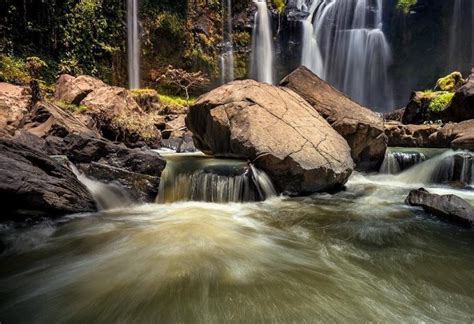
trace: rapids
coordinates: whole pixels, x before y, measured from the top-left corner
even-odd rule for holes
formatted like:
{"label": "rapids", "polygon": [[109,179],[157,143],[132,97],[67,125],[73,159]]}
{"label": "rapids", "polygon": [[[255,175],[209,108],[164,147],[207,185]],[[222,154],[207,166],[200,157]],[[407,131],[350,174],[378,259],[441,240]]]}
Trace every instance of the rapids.
{"label": "rapids", "polygon": [[[104,211],[94,214],[71,215],[56,221],[41,221],[29,226],[3,224],[0,228],[2,246],[0,278],[0,320],[5,323],[78,322],[159,322],[165,323],[280,322],[469,322],[473,320],[474,298],[474,261],[472,232],[449,225],[428,216],[420,210],[406,206],[403,202],[409,190],[421,185],[404,174],[414,168],[396,175],[352,175],[345,191],[333,195],[320,194],[304,198],[273,197],[262,202],[220,204],[201,202],[181,202],[166,204],[151,204]],[[474,203],[474,192],[467,190],[455,190],[439,185],[430,185],[427,189],[439,193],[454,192]]]}

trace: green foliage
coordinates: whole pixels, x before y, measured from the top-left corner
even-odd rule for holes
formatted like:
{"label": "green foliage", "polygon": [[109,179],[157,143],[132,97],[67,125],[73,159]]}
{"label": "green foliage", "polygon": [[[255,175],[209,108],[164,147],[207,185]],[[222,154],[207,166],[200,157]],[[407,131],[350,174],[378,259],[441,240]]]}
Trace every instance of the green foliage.
{"label": "green foliage", "polygon": [[441,91],[446,91],[453,92],[456,90],[456,86],[465,82],[466,81],[462,78],[462,74],[459,72],[452,72],[452,73],[448,75],[437,80],[437,81],[435,89]]}
{"label": "green foliage", "polygon": [[282,13],[284,11],[285,7],[285,1],[283,0],[273,0],[273,4],[276,9],[278,13]]}
{"label": "green foliage", "polygon": [[398,10],[402,11],[406,14],[409,13],[410,9],[410,7],[416,5],[418,0],[398,0],[396,7]]}
{"label": "green foliage", "polygon": [[101,0],[66,0],[64,7],[65,12],[60,21],[59,28],[59,32],[62,42],[63,49],[60,61],[60,72],[66,72],[74,74],[84,73],[94,75],[98,75],[100,63],[101,59],[108,58],[120,50],[123,45],[123,23],[115,17],[124,17],[125,13],[122,3],[116,0],[109,1]]}
{"label": "green foliage", "polygon": [[0,55],[0,81],[23,85],[28,83],[30,81],[30,77],[27,71],[23,60],[14,56]]}
{"label": "green foliage", "polygon": [[55,104],[64,110],[68,111],[72,113],[81,113],[87,110],[89,108],[86,106],[81,104],[79,105],[75,105],[61,100],[57,100],[53,102]]}
{"label": "green foliage", "polygon": [[193,104],[196,99],[195,97],[191,97],[188,101],[186,98],[182,96],[171,95],[165,94],[160,94],[160,101],[165,104],[173,105],[178,106],[185,106]]}
{"label": "green foliage", "polygon": [[445,109],[452,99],[454,95],[454,93],[452,92],[440,91],[436,92],[433,92],[434,96],[429,105],[429,109],[434,112],[439,112]]}

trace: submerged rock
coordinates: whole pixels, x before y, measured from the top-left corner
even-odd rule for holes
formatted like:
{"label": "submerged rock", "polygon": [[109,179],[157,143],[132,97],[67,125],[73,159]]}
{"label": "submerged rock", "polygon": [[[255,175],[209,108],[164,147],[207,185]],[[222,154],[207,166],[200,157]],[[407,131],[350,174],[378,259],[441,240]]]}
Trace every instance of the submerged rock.
{"label": "submerged rock", "polygon": [[222,157],[237,157],[249,159],[259,168],[267,172],[279,191],[291,194],[306,194],[314,192],[333,190],[345,184],[353,169],[353,163],[347,142],[306,102],[298,95],[290,89],[268,85],[251,80],[231,82],[200,97],[190,109],[186,121],[188,128],[192,131],[196,147],[204,152]]}
{"label": "submerged rock", "polygon": [[93,199],[87,190],[70,170],[41,152],[9,139],[2,138],[0,142],[0,193],[3,210],[1,218],[5,219],[10,218],[24,217],[45,216],[58,216],[75,213],[95,211],[95,205]]}
{"label": "submerged rock", "polygon": [[421,187],[420,189],[411,191],[406,199],[406,203],[409,205],[422,207],[424,210],[441,219],[468,228],[472,228],[474,224],[474,207],[469,203],[460,197],[453,195],[442,195],[432,194]]}
{"label": "submerged rock", "polygon": [[328,84],[305,67],[301,66],[283,79],[280,84],[281,85],[291,89],[304,98],[311,106],[318,111],[335,130],[345,138],[351,148],[351,154],[358,170],[365,171],[369,171],[378,170],[384,158],[385,151],[387,146],[387,139],[384,133],[384,123],[383,118],[369,109],[363,107],[349,98],[345,95]]}

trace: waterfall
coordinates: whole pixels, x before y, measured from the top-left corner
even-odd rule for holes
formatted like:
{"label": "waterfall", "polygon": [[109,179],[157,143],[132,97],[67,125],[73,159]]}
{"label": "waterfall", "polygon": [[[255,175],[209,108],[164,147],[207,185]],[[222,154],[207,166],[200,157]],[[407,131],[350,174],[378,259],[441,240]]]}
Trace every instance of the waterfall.
{"label": "waterfall", "polygon": [[138,25],[138,0],[127,0],[127,25],[128,47],[128,70],[129,88],[132,89],[140,88],[140,62],[139,64],[140,56],[140,47]]}
{"label": "waterfall", "polygon": [[391,49],[385,37],[382,27],[383,0],[376,0],[375,4],[367,0],[312,0],[308,9],[309,15],[302,23],[303,28],[302,51],[301,62],[315,73],[341,90],[357,101],[364,105],[381,110],[393,109],[393,90],[388,74],[388,68],[392,61]]}
{"label": "waterfall", "polygon": [[166,167],[162,174],[157,202],[162,203],[168,203],[180,201],[200,201],[220,203],[233,202],[258,201],[274,196],[276,192],[268,176],[262,171],[244,161],[238,160],[220,159],[216,159],[203,156],[180,154],[162,155],[167,161]]}
{"label": "waterfall", "polygon": [[453,4],[453,8],[452,19],[450,24],[449,51],[448,60],[449,72],[455,70],[463,72],[469,72],[469,70],[474,64],[474,4],[472,0],[452,0]]}
{"label": "waterfall", "polygon": [[433,184],[459,183],[465,186],[474,184],[473,179],[474,181],[474,156],[472,152],[458,151],[448,150],[442,154],[434,156],[421,163],[417,164],[394,177],[397,180],[406,183]]}
{"label": "waterfall", "polygon": [[126,190],[121,186],[117,184],[113,183],[103,183],[89,178],[82,173],[71,163],[69,163],[69,166],[78,179],[88,190],[94,199],[99,210],[105,210],[121,208],[127,207],[132,205],[133,203],[132,199]]}
{"label": "waterfall", "polygon": [[221,49],[221,53],[219,57],[220,64],[221,78],[221,83],[224,84],[234,80],[234,68],[233,45],[233,39],[232,32],[233,34],[232,23],[232,4],[231,0],[222,0],[222,6],[223,28],[223,42],[224,43],[220,44]]}
{"label": "waterfall", "polygon": [[390,174],[396,174],[400,172],[423,162],[426,160],[426,156],[421,152],[414,151],[394,152],[389,149],[387,149],[385,157],[380,170],[381,173]]}
{"label": "waterfall", "polygon": [[273,66],[274,54],[272,42],[272,33],[270,19],[270,14],[265,0],[254,0],[258,10],[255,16],[255,20],[252,35],[252,62],[251,73],[253,78],[259,81],[274,84],[274,75]]}

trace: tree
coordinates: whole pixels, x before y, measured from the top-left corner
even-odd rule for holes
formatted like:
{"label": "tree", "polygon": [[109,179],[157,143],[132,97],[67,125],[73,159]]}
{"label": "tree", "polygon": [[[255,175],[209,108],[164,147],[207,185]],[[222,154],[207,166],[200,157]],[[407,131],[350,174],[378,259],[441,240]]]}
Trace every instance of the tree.
{"label": "tree", "polygon": [[193,89],[201,88],[210,81],[204,75],[201,71],[195,72],[189,72],[179,68],[175,68],[169,64],[164,73],[155,79],[156,82],[163,85],[173,87],[180,91],[184,92],[187,101],[189,101],[189,91]]}

